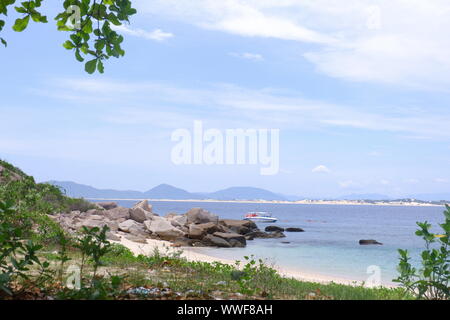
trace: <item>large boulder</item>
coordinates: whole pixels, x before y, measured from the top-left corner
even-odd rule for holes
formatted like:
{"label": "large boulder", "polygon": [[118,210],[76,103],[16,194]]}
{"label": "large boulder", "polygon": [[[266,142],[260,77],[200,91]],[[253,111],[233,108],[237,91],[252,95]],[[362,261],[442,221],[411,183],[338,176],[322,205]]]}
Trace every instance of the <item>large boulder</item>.
{"label": "large boulder", "polygon": [[246,240],[245,236],[235,233],[230,233],[216,232],[212,234],[214,235],[213,236],[221,238],[225,240],[229,243],[234,247],[245,247],[246,245]]}
{"label": "large boulder", "polygon": [[140,226],[139,225],[136,221],[130,219],[128,220],[127,220],[118,224],[119,230],[123,231],[124,232],[130,233],[132,230],[133,229],[139,229]]}
{"label": "large boulder", "polygon": [[185,236],[185,233],[172,225],[169,221],[163,218],[158,217],[158,218],[152,220],[148,220],[144,222],[144,224],[148,231],[159,236],[162,240],[173,240]]}
{"label": "large boulder", "polygon": [[256,224],[252,221],[244,220],[224,219],[219,221],[221,222],[220,223],[232,231],[232,232],[244,235],[252,231],[257,229],[257,228]]}
{"label": "large boulder", "polygon": [[133,206],[134,207],[130,209],[130,218],[140,223],[142,223],[147,220],[151,219],[153,216],[152,210],[152,206],[148,204],[148,200],[144,200],[140,202],[139,202]]}
{"label": "large boulder", "polygon": [[202,243],[208,246],[212,246],[226,248],[231,248],[232,246],[229,242],[222,238],[209,234],[203,238]]}
{"label": "large boulder", "polygon": [[194,239],[201,239],[207,234],[212,234],[215,232],[223,231],[223,230],[217,223],[211,222],[207,222],[209,223],[197,224],[190,224],[188,234],[189,238]]}
{"label": "large boulder", "polygon": [[110,209],[106,211],[103,212],[104,216],[111,220],[122,220],[120,219],[128,220],[130,217],[130,210],[129,208],[119,207],[115,207],[117,208]]}
{"label": "large boulder", "polygon": [[204,239],[202,238],[206,235],[206,231],[202,228],[195,224],[190,224],[192,225],[189,225],[188,237],[191,239]]}
{"label": "large boulder", "polygon": [[219,219],[218,216],[213,214],[208,211],[201,208],[194,208],[190,210],[185,214],[187,218],[187,223],[190,224],[194,223],[195,224],[199,224],[211,222],[215,222],[217,223]]}
{"label": "large boulder", "polygon": [[168,219],[174,227],[184,227],[187,225],[187,221],[188,221],[186,216],[184,215],[174,215],[176,216],[172,216],[169,218]]}
{"label": "large boulder", "polygon": [[106,210],[108,210],[113,209],[118,207],[118,206],[116,202],[99,202],[101,203],[97,203],[97,205]]}

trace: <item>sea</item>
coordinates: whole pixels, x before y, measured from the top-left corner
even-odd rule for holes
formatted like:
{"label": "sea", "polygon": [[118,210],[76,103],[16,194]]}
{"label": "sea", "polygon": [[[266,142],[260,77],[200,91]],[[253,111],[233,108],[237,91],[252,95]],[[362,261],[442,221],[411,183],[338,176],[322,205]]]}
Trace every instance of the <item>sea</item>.
{"label": "sea", "polygon": [[[282,227],[301,227],[305,232],[298,233],[285,233],[287,238],[275,239],[256,239],[248,242],[246,248],[221,249],[211,248],[201,248],[202,252],[211,256],[231,260],[244,260],[245,256],[253,256],[258,259],[262,259],[272,265],[326,277],[358,281],[365,281],[376,272],[382,285],[393,285],[393,279],[398,276],[397,266],[399,261],[398,249],[407,249],[410,253],[413,263],[417,265],[420,260],[420,253],[424,248],[423,240],[415,235],[417,221],[427,221],[437,227],[433,231],[439,231],[437,224],[443,222],[444,207],[436,206],[392,206],[370,205],[337,205],[257,203],[208,202],[152,201],[153,211],[161,215],[173,212],[182,214],[195,207],[201,207],[223,218],[242,219],[247,212],[256,211],[270,212],[273,216],[279,219],[274,225]],[[365,246],[359,245],[360,239],[373,239],[383,244]],[[130,207],[137,201],[117,201],[121,206]],[[263,229],[270,224],[262,223],[258,226]]]}

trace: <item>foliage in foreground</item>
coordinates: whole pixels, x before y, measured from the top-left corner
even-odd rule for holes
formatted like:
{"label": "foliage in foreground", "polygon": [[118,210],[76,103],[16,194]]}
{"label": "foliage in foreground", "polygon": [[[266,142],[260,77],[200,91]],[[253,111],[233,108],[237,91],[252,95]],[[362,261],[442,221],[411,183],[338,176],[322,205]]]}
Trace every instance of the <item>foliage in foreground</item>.
{"label": "foliage in foreground", "polygon": [[411,294],[416,295],[421,299],[444,300],[450,299],[450,289],[449,285],[450,273],[450,259],[449,248],[450,226],[450,206],[446,205],[446,210],[444,214],[445,219],[443,223],[439,225],[443,233],[437,234],[430,231],[432,226],[427,222],[417,223],[420,229],[416,231],[416,235],[422,238],[425,243],[425,249],[421,255],[421,268],[417,269],[411,263],[411,259],[407,250],[399,249],[400,259],[399,268],[400,276],[393,281],[401,283]]}
{"label": "foliage in foreground", "polygon": [[[113,26],[121,26],[125,23],[129,22],[129,18],[136,13],[136,9],[132,8],[132,4],[130,0],[60,0],[63,10],[55,18],[58,31],[70,32],[70,40],[67,40],[63,45],[66,49],[74,51],[76,60],[83,62],[87,56],[92,59],[85,63],[85,71],[91,74],[97,70],[102,74],[104,71],[103,61],[112,57],[118,58],[126,54],[120,45],[123,41],[123,37],[113,30]],[[28,26],[30,21],[38,23],[48,23],[47,17],[40,10],[43,0],[30,0],[17,3],[14,9],[19,16],[12,25],[12,29],[17,32],[23,32]],[[1,18],[8,15],[9,11],[18,0],[0,0],[0,33],[7,22]],[[7,41],[0,36],[0,43],[7,47]]]}

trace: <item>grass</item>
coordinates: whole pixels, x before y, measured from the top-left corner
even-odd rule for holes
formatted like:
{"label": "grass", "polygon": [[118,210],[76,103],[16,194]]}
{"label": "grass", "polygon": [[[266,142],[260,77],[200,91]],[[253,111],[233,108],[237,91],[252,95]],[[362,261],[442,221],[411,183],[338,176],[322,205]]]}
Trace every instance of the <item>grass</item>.
{"label": "grass", "polygon": [[[179,256],[181,252],[163,253],[156,251],[151,256],[136,256],[129,250],[123,246],[114,244],[111,252],[104,257],[101,273],[107,277],[114,275],[124,278],[124,288],[168,288],[175,293],[171,298],[196,299],[264,299],[306,300],[390,300],[413,299],[400,288],[366,288],[362,286],[352,286],[333,283],[329,284],[321,284],[280,277],[276,271],[260,262],[249,258],[246,264],[240,267],[219,263],[193,262]],[[75,264],[80,258],[80,253],[72,249],[68,252],[72,260],[68,264]],[[56,262],[57,255],[48,251],[44,256],[48,260]],[[145,299],[150,297],[140,296],[133,298]]]}

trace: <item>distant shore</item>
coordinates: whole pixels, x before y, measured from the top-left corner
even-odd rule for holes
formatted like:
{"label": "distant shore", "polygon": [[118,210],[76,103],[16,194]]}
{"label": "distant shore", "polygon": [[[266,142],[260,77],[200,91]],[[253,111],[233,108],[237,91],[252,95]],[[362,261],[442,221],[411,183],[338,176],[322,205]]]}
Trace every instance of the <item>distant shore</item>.
{"label": "distant shore", "polygon": [[444,206],[441,204],[436,204],[423,202],[407,201],[375,201],[371,202],[360,200],[308,200],[292,201],[248,200],[226,200],[204,199],[186,199],[182,200],[168,199],[118,199],[96,198],[86,198],[86,200],[99,201],[138,201],[147,200],[153,202],[193,202],[216,203],[243,203],[266,204],[298,204],[303,205],[307,204],[312,205],[362,205],[385,206],[411,206],[415,207],[422,206],[428,207],[433,206]]}

